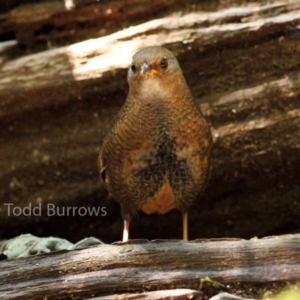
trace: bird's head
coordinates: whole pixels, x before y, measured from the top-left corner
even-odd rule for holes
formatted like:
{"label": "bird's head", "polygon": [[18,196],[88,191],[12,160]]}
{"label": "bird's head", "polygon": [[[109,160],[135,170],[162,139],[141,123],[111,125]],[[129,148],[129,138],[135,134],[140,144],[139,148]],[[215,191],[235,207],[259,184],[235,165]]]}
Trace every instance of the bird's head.
{"label": "bird's head", "polygon": [[176,57],[170,51],[162,47],[154,46],[152,47],[148,47],[141,50],[134,55],[128,71],[128,81],[131,92],[138,99],[151,101],[164,99],[171,95],[181,83],[186,84]]}

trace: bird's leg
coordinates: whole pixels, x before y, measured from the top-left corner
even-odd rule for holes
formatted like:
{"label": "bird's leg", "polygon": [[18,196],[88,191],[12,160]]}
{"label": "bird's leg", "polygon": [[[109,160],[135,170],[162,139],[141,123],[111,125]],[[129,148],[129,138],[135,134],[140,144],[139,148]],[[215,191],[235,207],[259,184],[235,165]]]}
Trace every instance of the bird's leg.
{"label": "bird's leg", "polygon": [[123,242],[127,242],[129,238],[129,230],[130,220],[128,219],[124,219],[124,223],[123,234]]}
{"label": "bird's leg", "polygon": [[188,214],[185,210],[185,213],[184,211],[182,215],[183,227],[182,225],[183,231],[183,240],[186,241],[188,240]]}

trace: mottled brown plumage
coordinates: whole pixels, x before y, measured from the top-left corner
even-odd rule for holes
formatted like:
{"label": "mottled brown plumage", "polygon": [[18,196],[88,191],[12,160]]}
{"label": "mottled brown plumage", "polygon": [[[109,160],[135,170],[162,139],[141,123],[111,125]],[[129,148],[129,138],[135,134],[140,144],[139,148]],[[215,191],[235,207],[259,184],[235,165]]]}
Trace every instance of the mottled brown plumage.
{"label": "mottled brown plumage", "polygon": [[187,240],[187,211],[193,202],[206,186],[208,180],[210,167],[209,156],[211,145],[211,136],[209,127],[201,113],[194,104],[193,98],[184,78],[178,62],[172,53],[163,47],[148,47],[135,54],[128,72],[129,93],[125,103],[110,133],[104,141],[99,156],[99,169],[103,180],[108,190],[120,205],[124,223],[123,240],[127,241],[129,233],[129,223],[131,219],[140,210],[148,214],[155,213],[163,214],[172,209],[179,209],[183,214],[183,238]]}

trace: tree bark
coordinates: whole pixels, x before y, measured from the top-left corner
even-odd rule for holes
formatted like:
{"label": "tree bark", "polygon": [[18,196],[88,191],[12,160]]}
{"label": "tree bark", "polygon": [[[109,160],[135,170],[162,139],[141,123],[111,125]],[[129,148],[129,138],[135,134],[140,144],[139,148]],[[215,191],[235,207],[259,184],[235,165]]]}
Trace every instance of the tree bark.
{"label": "tree bark", "polygon": [[[179,17],[170,17],[151,21],[113,34],[102,38],[87,41],[65,47],[59,48],[36,54],[23,57],[6,63],[1,69],[2,73],[0,84],[0,95],[2,99],[1,116],[7,117],[27,107],[31,109],[44,107],[51,104],[56,100],[58,104],[62,104],[70,99],[70,94],[66,93],[66,87],[68,92],[73,91],[73,102],[77,92],[82,97],[86,96],[83,89],[77,90],[81,83],[95,85],[95,79],[108,76],[107,80],[114,80],[111,75],[121,69],[126,69],[129,64],[134,53],[140,48],[152,45],[154,40],[156,45],[169,45],[173,43],[172,48],[182,48],[181,44],[187,44],[194,48],[200,47],[207,50],[213,47],[218,47],[223,44],[242,43],[265,38],[270,35],[280,34],[299,24],[300,20],[298,12],[300,4],[272,4],[260,7],[239,8],[209,14],[197,13],[190,14]],[[107,85],[104,79],[99,89],[97,93],[107,93]],[[42,95],[43,103],[31,94],[40,92],[45,91]],[[286,12],[276,17],[269,16],[283,10]],[[258,20],[253,21],[257,14],[261,16]],[[234,23],[237,19],[241,23]],[[116,89],[115,85],[111,88]]]}
{"label": "tree bark", "polygon": [[44,296],[48,299],[66,299],[66,297],[93,297],[102,295],[148,291],[160,289],[184,288],[201,289],[201,279],[208,278],[215,281],[218,290],[226,290],[225,285],[235,282],[246,283],[270,283],[278,281],[298,281],[300,274],[300,235],[285,235],[278,237],[266,238],[259,240],[231,240],[207,241],[201,240],[188,242],[176,241],[132,241],[126,244],[110,245],[104,245],[79,250],[54,252],[55,253],[1,262],[0,276],[1,280],[0,291],[1,299],[40,299]]}
{"label": "tree bark", "polygon": [[191,299],[200,300],[202,296],[202,294],[198,291],[187,289],[176,289],[172,290],[167,290],[157,291],[138,293],[132,293],[128,294],[128,293],[121,295],[111,295],[86,299],[89,300],[113,300],[111,299],[118,300],[129,300],[134,299],[157,300],[172,300]]}

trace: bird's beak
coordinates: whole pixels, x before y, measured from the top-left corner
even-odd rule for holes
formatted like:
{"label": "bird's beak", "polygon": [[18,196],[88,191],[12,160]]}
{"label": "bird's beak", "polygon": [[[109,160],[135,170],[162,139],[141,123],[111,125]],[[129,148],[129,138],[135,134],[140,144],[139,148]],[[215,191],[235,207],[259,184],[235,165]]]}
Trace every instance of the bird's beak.
{"label": "bird's beak", "polygon": [[151,68],[149,64],[145,62],[141,65],[141,74],[144,74],[148,72]]}
{"label": "bird's beak", "polygon": [[142,73],[140,74],[146,77],[157,75],[158,71],[149,64],[145,62],[141,65],[140,73]]}

